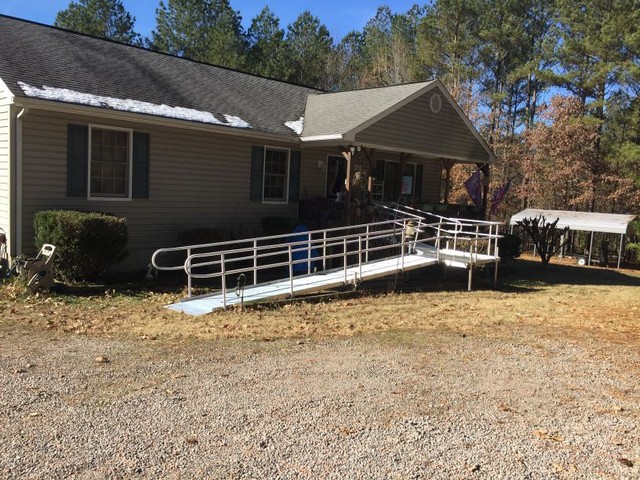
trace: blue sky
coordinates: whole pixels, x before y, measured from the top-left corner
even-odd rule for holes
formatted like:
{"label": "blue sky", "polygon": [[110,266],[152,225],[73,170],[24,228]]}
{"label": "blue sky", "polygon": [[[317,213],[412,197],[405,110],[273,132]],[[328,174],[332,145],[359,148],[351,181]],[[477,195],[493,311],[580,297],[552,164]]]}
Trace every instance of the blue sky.
{"label": "blue sky", "polygon": [[[375,13],[378,6],[386,4],[395,12],[405,13],[417,0],[395,0],[391,1],[377,0],[359,0],[355,1],[341,0],[307,0],[303,2],[292,0],[231,0],[232,7],[241,13],[245,30],[253,19],[267,3],[271,9],[280,19],[281,26],[285,28],[305,9],[309,10],[328,27],[335,42],[339,41],[345,34],[352,30],[360,30]],[[53,24],[58,11],[66,8],[70,4],[70,0],[0,0],[0,13],[47,24]],[[159,0],[123,0],[124,7],[136,17],[136,31],[147,37],[155,25],[155,10],[159,4]]]}

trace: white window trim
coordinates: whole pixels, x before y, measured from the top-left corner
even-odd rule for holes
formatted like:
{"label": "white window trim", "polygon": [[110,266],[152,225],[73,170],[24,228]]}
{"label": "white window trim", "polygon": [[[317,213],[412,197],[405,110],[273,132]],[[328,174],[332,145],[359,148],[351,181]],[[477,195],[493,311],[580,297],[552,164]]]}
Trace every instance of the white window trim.
{"label": "white window trim", "polygon": [[[87,180],[87,200],[98,201],[132,201],[133,171],[133,129],[96,124],[89,124],[88,145],[88,157]],[[127,132],[129,137],[128,146],[128,164],[129,168],[128,179],[128,196],[124,197],[92,196],[91,191],[91,176],[92,154],[92,131],[94,128]]]}
{"label": "white window trim", "polygon": [[[290,172],[291,149],[282,147],[270,146],[264,145],[263,163],[262,186],[262,204],[274,204],[281,205],[289,203]],[[284,200],[265,199],[266,168],[266,162],[267,150],[272,150],[283,151],[287,153],[285,180],[285,191]]]}

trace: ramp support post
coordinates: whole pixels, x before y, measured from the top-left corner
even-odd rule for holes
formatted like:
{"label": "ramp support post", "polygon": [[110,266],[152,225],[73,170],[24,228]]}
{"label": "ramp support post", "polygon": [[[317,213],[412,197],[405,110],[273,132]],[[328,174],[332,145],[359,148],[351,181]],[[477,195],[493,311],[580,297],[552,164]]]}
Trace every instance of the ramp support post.
{"label": "ramp support post", "polygon": [[294,298],[294,293],[293,272],[293,263],[292,248],[290,244],[288,248],[289,265],[289,269],[290,291],[290,296]]}
{"label": "ramp support post", "polygon": [[[188,298],[192,298],[192,278],[190,272],[188,272],[187,287],[188,294]],[[189,247],[187,250],[187,257],[188,259],[191,255],[191,250]]]}

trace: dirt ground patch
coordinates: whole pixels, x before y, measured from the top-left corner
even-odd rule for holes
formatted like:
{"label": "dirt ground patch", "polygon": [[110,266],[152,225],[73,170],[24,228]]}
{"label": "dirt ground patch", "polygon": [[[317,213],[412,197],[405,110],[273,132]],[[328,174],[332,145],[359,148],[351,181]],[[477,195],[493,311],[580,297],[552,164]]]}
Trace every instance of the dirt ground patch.
{"label": "dirt ground patch", "polygon": [[465,292],[465,272],[452,271],[445,280],[439,270],[429,268],[406,279],[393,279],[366,284],[356,292],[331,293],[302,300],[249,306],[242,312],[238,309],[194,317],[168,310],[164,306],[184,297],[184,293],[157,293],[152,289],[122,290],[104,289],[98,294],[82,295],[26,295],[23,290],[10,286],[0,286],[0,324],[4,328],[21,325],[33,328],[102,336],[150,339],[171,338],[216,339],[237,338],[268,340],[291,338],[315,338],[342,337],[393,330],[452,330],[467,334],[478,333],[493,336],[508,334],[519,328],[539,329],[541,334],[574,336],[595,335],[616,342],[637,343],[640,339],[637,326],[640,315],[640,271],[573,266],[570,262],[557,259],[545,270],[532,257],[525,257],[502,269],[499,287],[494,289],[488,279],[480,277],[476,282],[477,290]]}

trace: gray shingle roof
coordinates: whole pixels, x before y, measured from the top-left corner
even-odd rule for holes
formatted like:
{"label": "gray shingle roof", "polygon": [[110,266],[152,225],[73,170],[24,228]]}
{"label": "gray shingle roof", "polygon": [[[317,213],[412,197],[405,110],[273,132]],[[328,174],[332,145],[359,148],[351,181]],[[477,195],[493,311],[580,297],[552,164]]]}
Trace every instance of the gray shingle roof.
{"label": "gray shingle roof", "polygon": [[250,124],[254,131],[281,135],[293,138],[298,136],[283,123],[297,120],[303,115],[308,94],[321,93],[316,90],[192,61],[139,48],[74,33],[60,29],[0,15],[0,77],[16,97],[26,96],[18,81],[39,88],[45,86],[67,89],[88,94],[147,102],[154,104],[188,108],[213,113],[220,121],[225,121],[225,114],[239,117]]}
{"label": "gray shingle roof", "polygon": [[327,135],[344,134],[352,131],[364,123],[384,113],[423,90],[434,82],[424,82],[334,93],[309,96],[302,137],[311,137]]}

